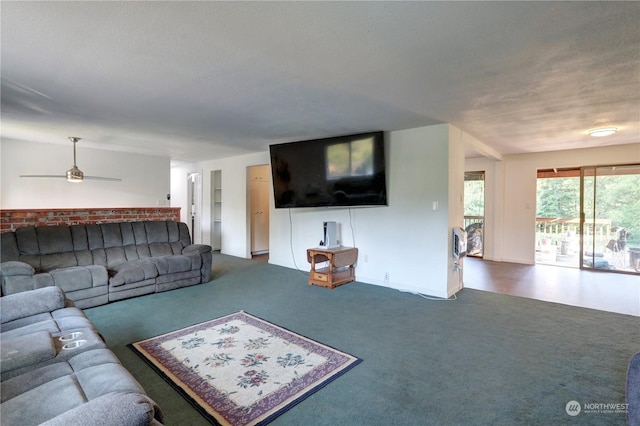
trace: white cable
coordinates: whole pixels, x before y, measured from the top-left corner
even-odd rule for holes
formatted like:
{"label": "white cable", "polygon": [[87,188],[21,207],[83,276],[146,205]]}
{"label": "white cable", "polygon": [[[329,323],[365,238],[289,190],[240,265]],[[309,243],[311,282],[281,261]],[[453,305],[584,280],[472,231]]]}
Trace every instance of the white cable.
{"label": "white cable", "polygon": [[398,289],[398,291],[411,294],[416,295],[428,300],[439,301],[453,301],[457,300],[457,298],[456,294],[449,298],[444,298],[432,297],[418,292]]}
{"label": "white cable", "polygon": [[355,233],[352,221],[352,213],[351,208],[348,209],[349,213],[349,222],[351,230],[352,236],[353,247],[356,247],[355,237]]}
{"label": "white cable", "polygon": [[288,209],[290,228],[290,249],[293,262],[294,266],[296,270],[305,274],[308,274],[308,271],[305,271],[299,268],[296,262],[295,257],[293,246],[293,228],[292,223],[291,208]]}

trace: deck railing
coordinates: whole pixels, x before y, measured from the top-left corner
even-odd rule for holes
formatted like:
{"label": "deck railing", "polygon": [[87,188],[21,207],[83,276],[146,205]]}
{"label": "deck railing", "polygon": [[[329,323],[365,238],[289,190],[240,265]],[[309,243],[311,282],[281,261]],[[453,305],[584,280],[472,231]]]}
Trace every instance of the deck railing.
{"label": "deck railing", "polygon": [[[536,218],[536,245],[553,245],[561,248],[563,242],[571,240],[579,241],[580,231],[580,222],[578,218]],[[585,251],[591,251],[594,247],[596,251],[601,251],[613,237],[611,227],[611,220],[607,219],[597,219],[585,223],[584,240],[584,247]],[[469,225],[479,223],[484,224],[484,216],[464,216],[464,227],[466,230]]]}
{"label": "deck railing", "polygon": [[[569,219],[565,218],[536,218],[536,245],[546,245],[551,244],[559,247],[565,242],[579,239],[580,233],[580,220],[576,218]],[[607,219],[594,219],[584,223],[584,251],[590,251],[594,250],[599,251],[603,249],[612,237],[611,224],[611,220]]]}
{"label": "deck railing", "polygon": [[484,222],[484,216],[464,216],[464,227],[466,230],[468,226],[472,224],[478,223],[483,224]]}

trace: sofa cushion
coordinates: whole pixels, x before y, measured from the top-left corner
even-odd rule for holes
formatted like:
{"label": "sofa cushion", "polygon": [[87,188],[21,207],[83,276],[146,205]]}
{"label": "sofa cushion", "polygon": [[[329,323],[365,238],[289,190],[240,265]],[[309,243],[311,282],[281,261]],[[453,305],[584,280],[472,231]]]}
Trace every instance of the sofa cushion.
{"label": "sofa cushion", "polygon": [[[68,331],[86,328],[94,329],[95,328],[81,310],[75,307],[67,307],[50,312],[46,312],[15,320],[3,323],[1,324],[2,335],[2,339],[8,338],[40,331],[46,331],[54,335]],[[21,294],[26,294],[31,292],[26,292]]]}
{"label": "sofa cushion", "polygon": [[48,254],[55,254],[69,252],[73,252],[74,248],[70,228],[67,226],[59,225],[57,226],[43,226],[35,228],[38,240],[39,254],[45,255]]}
{"label": "sofa cushion", "polygon": [[109,282],[112,287],[143,281],[155,278],[158,276],[158,270],[154,263],[149,259],[144,259],[136,261],[114,266],[110,271],[111,278],[110,278]]}
{"label": "sofa cushion", "polygon": [[103,248],[119,247],[123,247],[123,242],[121,232],[120,223],[107,223],[105,224],[101,224],[100,227],[102,232],[103,244]]}
{"label": "sofa cushion", "polygon": [[153,220],[149,222],[144,222],[144,225],[147,237],[147,241],[149,244],[158,243],[165,243],[169,242],[169,233],[167,229],[167,222],[160,221],[154,222]]}
{"label": "sofa cushion", "polygon": [[169,256],[155,257],[148,259],[155,264],[158,270],[159,275],[163,275],[181,272],[184,272],[192,270],[192,261],[189,257],[181,255],[175,255]]}
{"label": "sofa cushion", "polygon": [[35,227],[27,227],[25,228],[19,228],[15,230],[16,241],[19,249],[20,255],[40,255],[40,251]]}
{"label": "sofa cushion", "polygon": [[185,255],[192,254],[199,254],[197,255],[204,253],[211,252],[212,248],[211,246],[202,244],[194,244],[186,246],[181,253]]}
{"label": "sofa cushion", "polygon": [[20,254],[17,244],[15,232],[6,232],[0,234],[0,262],[14,261],[19,260]]}
{"label": "sofa cushion", "polygon": [[2,323],[0,330],[2,334],[2,339],[9,338],[15,336],[41,331],[47,331],[51,333],[55,333],[59,331],[57,324],[52,318],[50,313],[43,313],[24,318],[17,319],[9,322]]}
{"label": "sofa cushion", "polygon": [[2,413],[2,422],[7,425],[34,426],[76,407],[86,402],[80,386],[73,375],[66,375],[40,385],[0,404],[0,409]]}
{"label": "sofa cushion", "polygon": [[124,248],[121,246],[119,247],[115,247],[105,248],[104,252],[106,256],[107,262],[107,269],[112,267],[124,263],[128,261]]}
{"label": "sofa cushion", "polygon": [[135,243],[137,245],[147,245],[148,243],[145,226],[144,222],[131,222]]}
{"label": "sofa cushion", "polygon": [[82,387],[84,395],[90,400],[110,392],[127,391],[144,392],[143,388],[139,385],[127,370],[121,364],[107,363],[97,365],[80,370],[76,372],[76,378]]}
{"label": "sofa cushion", "polygon": [[80,353],[76,355],[68,360],[69,365],[76,371],[82,370],[94,366],[108,363],[119,364],[120,362],[113,352],[107,349],[96,349],[89,351]]}
{"label": "sofa cushion", "polygon": [[68,307],[66,308],[57,310],[52,312],[51,315],[52,319],[56,322],[58,329],[58,333],[62,333],[69,331],[87,328],[95,329],[94,325],[90,321],[78,307]]}
{"label": "sofa cushion", "polygon": [[3,380],[1,384],[0,394],[2,402],[13,398],[31,389],[58,378],[67,375],[72,374],[73,370],[67,362],[60,362],[31,370],[18,376]]}
{"label": "sofa cushion", "polygon": [[136,251],[140,259],[145,258],[151,257],[151,254],[150,249],[148,244],[139,244],[137,245],[136,246]]}
{"label": "sofa cushion", "polygon": [[65,426],[72,425],[95,426],[120,426],[124,425],[133,426],[162,425],[163,417],[159,408],[155,402],[145,395],[138,393],[118,392],[104,395],[89,402],[66,412],[48,421],[41,424],[41,426]]}
{"label": "sofa cushion", "polygon": [[32,365],[35,365],[50,359],[55,358],[57,352],[52,338],[50,333],[46,331],[39,331],[34,333],[18,336],[11,338],[3,338],[0,347],[0,370],[4,378],[5,373]]}
{"label": "sofa cushion", "polygon": [[62,268],[77,266],[77,260],[76,256],[74,252],[63,252],[65,253],[48,254],[40,256],[40,270],[47,272]]}
{"label": "sofa cushion", "polygon": [[[131,392],[144,393],[143,389],[110,351],[106,349],[97,349],[81,353],[71,358],[68,362],[74,372],[70,374],[56,377],[49,381],[43,382],[29,372],[11,379],[15,387],[23,387],[22,391],[14,397],[3,401],[0,406],[3,424],[36,425],[84,404],[88,401],[113,392]],[[35,371],[51,372],[45,366]],[[23,390],[30,386],[24,381],[33,381],[31,387],[27,390]]]}
{"label": "sofa cushion", "polygon": [[101,249],[104,248],[104,243],[101,228],[101,226],[97,224],[86,224],[85,228],[87,235],[88,246],[89,250]]}
{"label": "sofa cushion", "polygon": [[174,253],[171,246],[169,243],[150,243],[149,246],[151,257],[172,256]]}
{"label": "sofa cushion", "polygon": [[93,279],[91,272],[85,267],[76,266],[72,267],[53,270],[50,273],[53,278],[55,285],[66,292],[84,289],[92,287]]}
{"label": "sofa cushion", "polygon": [[133,231],[132,222],[120,222],[119,224],[122,241],[122,246],[131,246],[136,244],[135,235]]}
{"label": "sofa cushion", "polygon": [[72,225],[68,228],[70,228],[71,235],[74,249],[73,250],[77,252],[80,251],[85,251],[89,250],[89,245],[86,227],[86,225]]}

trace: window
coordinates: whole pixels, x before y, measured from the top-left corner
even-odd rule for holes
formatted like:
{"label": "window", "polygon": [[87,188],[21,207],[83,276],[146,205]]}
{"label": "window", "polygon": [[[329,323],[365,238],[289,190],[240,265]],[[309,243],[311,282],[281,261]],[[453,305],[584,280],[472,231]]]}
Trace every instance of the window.
{"label": "window", "polygon": [[357,176],[369,176],[373,175],[374,166],[373,155],[373,137],[349,142],[328,145],[326,149],[326,175],[329,180]]}

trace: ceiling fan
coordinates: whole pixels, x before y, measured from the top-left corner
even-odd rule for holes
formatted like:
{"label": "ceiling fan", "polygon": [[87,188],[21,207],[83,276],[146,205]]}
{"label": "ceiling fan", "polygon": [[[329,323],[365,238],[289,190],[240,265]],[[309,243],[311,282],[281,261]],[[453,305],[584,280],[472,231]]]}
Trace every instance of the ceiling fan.
{"label": "ceiling fan", "polygon": [[112,181],[121,181],[121,179],[115,178],[92,176],[85,176],[83,172],[77,167],[76,162],[76,144],[82,138],[76,137],[69,137],[69,139],[73,144],[73,154],[74,158],[73,165],[71,169],[67,170],[65,175],[20,175],[20,177],[26,177],[31,178],[35,177],[40,178],[66,178],[67,181],[77,183],[81,182],[85,179],[93,180]]}

